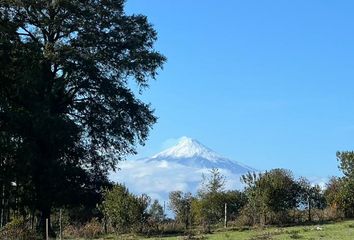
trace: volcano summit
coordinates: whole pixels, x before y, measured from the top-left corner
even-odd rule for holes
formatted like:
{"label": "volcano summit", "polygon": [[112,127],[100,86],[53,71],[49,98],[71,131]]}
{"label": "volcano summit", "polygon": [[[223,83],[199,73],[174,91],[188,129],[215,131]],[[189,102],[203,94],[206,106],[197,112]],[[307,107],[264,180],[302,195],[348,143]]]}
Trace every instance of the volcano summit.
{"label": "volcano summit", "polygon": [[142,159],[138,161],[153,162],[164,162],[177,163],[187,167],[190,167],[198,169],[206,169],[217,168],[221,170],[227,170],[235,174],[242,174],[246,173],[250,171],[257,171],[251,167],[247,166],[243,164],[223,157],[194,139],[186,137],[182,137],[177,145],[174,146],[157,154],[152,157],[147,159]]}
{"label": "volcano summit", "polygon": [[176,145],[150,157],[136,160],[131,160],[120,163],[120,171],[111,174],[111,180],[125,184],[131,191],[137,194],[146,193],[152,197],[161,200],[166,200],[169,192],[177,190],[188,191],[195,193],[197,190],[202,178],[202,174],[208,174],[209,170],[213,168],[219,169],[222,174],[226,176],[226,189],[230,189],[241,188],[240,177],[244,173],[257,171],[255,169],[242,163],[231,160],[220,155],[202,144],[198,141],[194,139],[186,137],[182,137]]}

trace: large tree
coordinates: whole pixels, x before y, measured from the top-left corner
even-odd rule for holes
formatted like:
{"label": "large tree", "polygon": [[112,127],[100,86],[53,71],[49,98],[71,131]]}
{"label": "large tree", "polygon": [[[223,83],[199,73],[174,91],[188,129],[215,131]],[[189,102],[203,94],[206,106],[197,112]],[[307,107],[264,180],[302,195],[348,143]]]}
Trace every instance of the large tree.
{"label": "large tree", "polygon": [[242,177],[242,181],[247,185],[245,191],[249,201],[245,207],[244,212],[248,212],[254,225],[258,219],[261,224],[265,224],[271,221],[276,222],[282,222],[286,221],[287,213],[288,210],[296,208],[298,205],[299,194],[300,190],[299,186],[295,180],[291,171],[283,169],[273,169],[260,174],[255,174],[249,173],[243,176]]}
{"label": "large tree", "polygon": [[338,152],[336,153],[337,159],[339,162],[339,167],[341,171],[342,171],[344,175],[340,180],[339,182],[340,190],[341,206],[344,211],[345,217],[353,217],[354,215],[354,151],[346,151],[342,152]]}
{"label": "large tree", "polygon": [[31,207],[40,212],[41,226],[49,218],[53,206],[67,204],[80,199],[89,191],[96,190],[106,181],[108,171],[116,168],[116,164],[127,154],[134,153],[136,144],[142,144],[147,137],[149,130],[156,119],[150,106],[139,100],[131,89],[133,83],[137,84],[139,92],[148,86],[148,80],[155,77],[165,58],[152,47],[156,39],[156,32],[143,15],[127,15],[124,11],[124,0],[26,0],[0,0],[0,133],[5,135],[16,147],[16,151],[11,155],[15,161],[16,180],[17,186],[23,186],[31,196],[25,195],[32,203]]}

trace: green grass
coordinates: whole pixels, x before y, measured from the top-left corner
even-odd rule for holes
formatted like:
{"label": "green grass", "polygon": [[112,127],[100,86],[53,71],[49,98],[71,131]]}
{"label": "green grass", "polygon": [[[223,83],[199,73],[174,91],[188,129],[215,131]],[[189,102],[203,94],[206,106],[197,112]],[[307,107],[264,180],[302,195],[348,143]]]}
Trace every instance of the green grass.
{"label": "green grass", "polygon": [[[336,223],[307,226],[285,227],[283,228],[273,227],[262,229],[242,230],[221,230],[209,235],[199,236],[195,239],[222,240],[291,240],[295,239],[306,240],[350,240],[354,239],[354,220],[353,220]],[[163,240],[183,240],[183,237],[141,238],[143,237],[129,236],[120,237],[114,236],[107,236],[105,239],[117,240],[122,239],[129,239],[133,240],[138,239]]]}

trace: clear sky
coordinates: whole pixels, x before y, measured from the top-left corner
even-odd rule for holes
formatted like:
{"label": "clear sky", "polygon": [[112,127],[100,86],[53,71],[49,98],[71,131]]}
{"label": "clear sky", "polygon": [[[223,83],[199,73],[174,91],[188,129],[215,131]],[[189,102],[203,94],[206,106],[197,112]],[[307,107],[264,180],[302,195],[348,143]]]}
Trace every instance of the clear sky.
{"label": "clear sky", "polygon": [[304,0],[242,0],[127,0],[127,12],[146,14],[160,36],[155,47],[169,59],[156,81],[151,82],[150,88],[143,93],[142,99],[152,104],[159,119],[151,133],[145,147],[139,149],[139,157],[152,155],[181,136],[191,136],[222,155],[262,170],[278,167],[292,169],[297,175],[326,177],[339,174],[335,154],[337,150],[354,150],[354,1]]}

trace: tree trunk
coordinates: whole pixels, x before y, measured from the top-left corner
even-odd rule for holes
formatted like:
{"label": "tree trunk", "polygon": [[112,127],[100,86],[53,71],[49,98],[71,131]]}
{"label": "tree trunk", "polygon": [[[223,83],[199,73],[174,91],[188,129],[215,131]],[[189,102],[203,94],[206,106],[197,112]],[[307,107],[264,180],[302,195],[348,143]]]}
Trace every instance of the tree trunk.
{"label": "tree trunk", "polygon": [[309,199],[308,206],[308,221],[311,222],[312,221],[311,212],[311,202]]}

